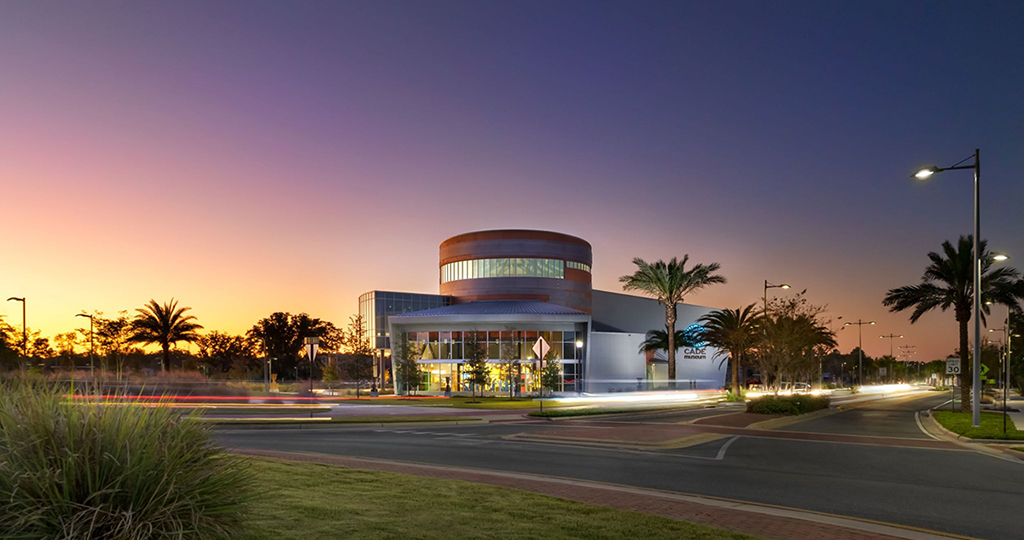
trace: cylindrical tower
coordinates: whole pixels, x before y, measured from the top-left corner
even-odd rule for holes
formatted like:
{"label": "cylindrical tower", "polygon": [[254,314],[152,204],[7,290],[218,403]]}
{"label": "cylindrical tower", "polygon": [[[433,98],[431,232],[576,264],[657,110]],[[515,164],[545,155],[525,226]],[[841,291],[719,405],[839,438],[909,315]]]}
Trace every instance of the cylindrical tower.
{"label": "cylindrical tower", "polygon": [[483,300],[538,300],[590,313],[592,305],[592,249],[590,244],[581,238],[555,232],[528,230],[494,230],[467,233],[449,238],[440,244],[440,294],[454,296],[454,302],[461,303]]}

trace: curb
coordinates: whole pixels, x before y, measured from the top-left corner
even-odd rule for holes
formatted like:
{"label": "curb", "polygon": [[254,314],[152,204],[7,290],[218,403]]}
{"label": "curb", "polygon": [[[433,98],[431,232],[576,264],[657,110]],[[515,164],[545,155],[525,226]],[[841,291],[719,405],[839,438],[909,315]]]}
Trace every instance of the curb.
{"label": "curb", "polygon": [[597,418],[620,417],[639,416],[654,416],[671,414],[685,411],[712,408],[716,408],[723,402],[719,402],[708,405],[694,406],[684,406],[643,411],[625,411],[571,416],[545,417],[531,416],[525,413],[524,417],[533,420],[561,421]]}
{"label": "curb", "polygon": [[[1024,453],[1012,450],[1010,445],[1017,445],[1024,446],[1024,441],[998,441],[973,439],[965,438],[947,429],[934,419],[932,413],[934,409],[920,411],[926,414],[919,414],[923,424],[932,434],[971,450],[1001,459],[1017,462],[1024,461]],[[1000,448],[994,448],[987,445],[999,446]]]}
{"label": "curb", "polygon": [[754,429],[769,430],[790,425],[799,423],[821,417],[828,416],[843,412],[837,408],[833,409],[832,407],[808,413],[765,420],[750,424],[744,429]]}
{"label": "curb", "polygon": [[686,448],[735,436],[737,435],[714,433],[699,433],[671,440],[654,443],[634,442],[626,441],[618,442],[605,439],[597,439],[551,436],[541,436],[522,433],[505,436],[501,439],[517,442],[552,444],[567,446],[581,446],[627,450],[665,450]]}

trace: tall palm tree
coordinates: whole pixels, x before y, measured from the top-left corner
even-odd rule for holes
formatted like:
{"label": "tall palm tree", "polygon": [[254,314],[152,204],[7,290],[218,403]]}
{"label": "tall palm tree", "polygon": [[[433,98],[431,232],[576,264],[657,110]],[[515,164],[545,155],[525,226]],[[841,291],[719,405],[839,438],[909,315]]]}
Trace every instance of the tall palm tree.
{"label": "tall palm tree", "polygon": [[204,327],[193,322],[195,317],[184,313],[192,308],[188,307],[177,308],[177,301],[173,299],[161,305],[152,299],[144,308],[136,309],[137,313],[132,322],[133,335],[129,340],[133,342],[158,345],[162,348],[163,356],[161,363],[161,370],[165,371],[169,365],[170,355],[169,351],[171,345],[180,342],[193,343],[200,337],[195,331]]}
{"label": "tall palm tree", "polygon": [[[640,352],[656,351],[661,350],[668,350],[669,346],[668,333],[664,330],[653,330],[648,333],[647,339],[641,343]],[[677,349],[688,345],[688,340],[685,330],[676,330],[674,338],[674,347]]]}
{"label": "tall palm tree", "polygon": [[[973,236],[960,236],[956,248],[948,240],[942,243],[942,253],[931,252],[927,255],[931,262],[926,268],[920,284],[890,289],[882,302],[893,313],[913,308],[910,318],[912,324],[927,312],[939,307],[943,312],[952,307],[959,329],[959,345],[963,381],[972,381],[972,366],[969,361],[968,324],[972,315],[973,301]],[[982,269],[981,292],[983,298],[994,303],[1016,306],[1024,297],[1024,284],[1017,270],[1007,267],[992,268],[993,260],[986,248],[987,242],[982,240],[979,245],[982,256]],[[961,384],[961,412],[971,412],[971,384]],[[990,312],[988,306],[982,304],[982,317]]]}
{"label": "tall palm tree", "polygon": [[756,344],[759,336],[758,328],[762,320],[762,316],[755,311],[755,303],[744,307],[733,309],[716,310],[703,316],[698,320],[704,325],[703,339],[710,345],[715,347],[721,351],[728,351],[731,366],[732,384],[732,393],[738,396],[740,391],[740,362]]}
{"label": "tall palm tree", "polygon": [[625,291],[637,291],[654,298],[665,307],[668,344],[668,373],[670,389],[675,387],[676,371],[675,323],[677,318],[676,305],[684,301],[684,296],[713,284],[725,283],[725,277],[714,273],[720,269],[720,264],[716,262],[706,264],[696,264],[690,269],[685,268],[689,255],[684,255],[681,261],[674,257],[667,262],[661,260],[649,263],[640,258],[634,258],[633,262],[637,267],[636,272],[619,278]]}

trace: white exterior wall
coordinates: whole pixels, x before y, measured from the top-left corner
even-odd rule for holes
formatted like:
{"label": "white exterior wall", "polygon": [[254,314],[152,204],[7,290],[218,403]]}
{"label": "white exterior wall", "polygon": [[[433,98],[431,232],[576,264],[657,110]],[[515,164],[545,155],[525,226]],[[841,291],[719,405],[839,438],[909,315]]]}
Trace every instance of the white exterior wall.
{"label": "white exterior wall", "polygon": [[646,377],[646,363],[644,354],[639,352],[640,345],[645,339],[645,334],[598,332],[591,331],[591,344],[585,377],[586,391],[590,393],[631,392],[645,389],[643,385],[638,385],[637,379],[644,381]]}
{"label": "white exterior wall", "polygon": [[[588,391],[603,392],[628,382],[590,384],[593,379],[633,379],[632,390],[624,387],[616,391],[636,391],[635,377],[646,377],[646,363],[639,349],[648,331],[665,329],[665,308],[654,299],[605,291],[593,291],[593,318],[597,331],[592,332],[594,343],[589,355],[589,371],[585,373]],[[676,353],[677,389],[720,389],[724,386],[727,364],[719,365],[725,356],[716,356],[718,350],[711,347],[696,349],[681,347]],[[682,330],[714,309],[690,304],[677,304],[676,330]],[[660,384],[646,389],[664,389],[667,372],[666,351],[658,351],[656,356],[662,362],[654,364]],[[639,367],[635,366],[634,357],[639,358]]]}

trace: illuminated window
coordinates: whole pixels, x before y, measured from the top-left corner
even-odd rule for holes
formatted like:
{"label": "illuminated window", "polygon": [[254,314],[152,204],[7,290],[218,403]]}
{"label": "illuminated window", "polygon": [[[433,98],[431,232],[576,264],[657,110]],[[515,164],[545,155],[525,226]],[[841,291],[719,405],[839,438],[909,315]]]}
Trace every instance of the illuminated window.
{"label": "illuminated window", "polygon": [[536,277],[560,279],[564,279],[564,271],[566,266],[589,271],[589,266],[578,263],[556,259],[524,258],[499,258],[495,259],[478,259],[453,262],[442,266],[441,275],[441,283],[458,280],[503,277]]}

